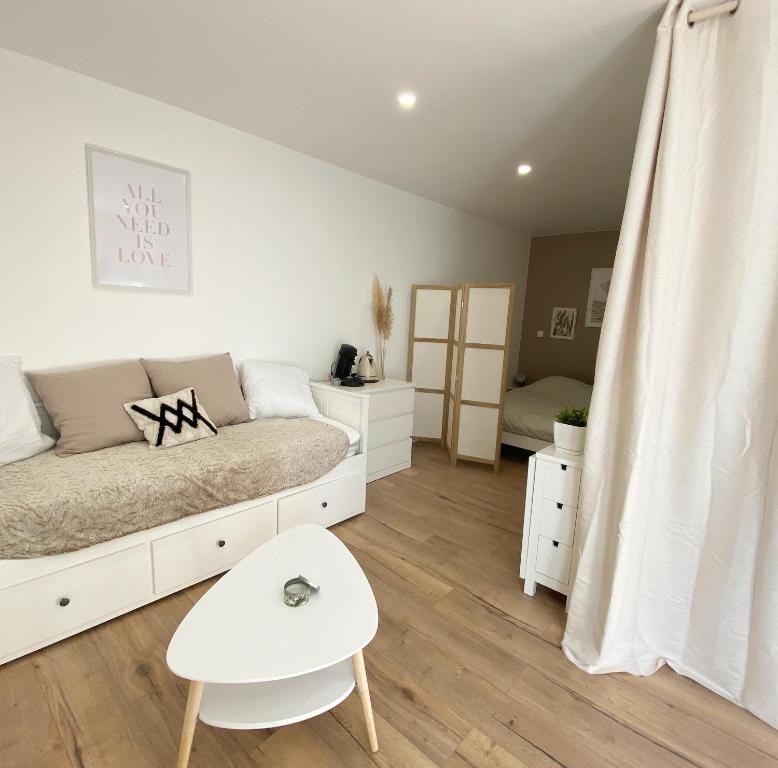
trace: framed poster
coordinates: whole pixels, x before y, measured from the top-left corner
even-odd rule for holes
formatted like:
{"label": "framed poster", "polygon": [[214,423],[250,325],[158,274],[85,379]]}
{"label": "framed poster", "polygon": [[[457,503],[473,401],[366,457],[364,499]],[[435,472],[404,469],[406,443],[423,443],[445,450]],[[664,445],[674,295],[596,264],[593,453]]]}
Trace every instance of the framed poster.
{"label": "framed poster", "polygon": [[552,316],[550,338],[571,340],[574,339],[575,328],[577,317],[577,308],[564,308],[554,307],[552,311]]}
{"label": "framed poster", "polygon": [[602,327],[605,309],[610,286],[613,268],[593,268],[591,273],[585,327]]}
{"label": "framed poster", "polygon": [[148,161],[91,145],[86,145],[89,199],[93,286],[183,293],[191,293],[190,177],[188,171]]}

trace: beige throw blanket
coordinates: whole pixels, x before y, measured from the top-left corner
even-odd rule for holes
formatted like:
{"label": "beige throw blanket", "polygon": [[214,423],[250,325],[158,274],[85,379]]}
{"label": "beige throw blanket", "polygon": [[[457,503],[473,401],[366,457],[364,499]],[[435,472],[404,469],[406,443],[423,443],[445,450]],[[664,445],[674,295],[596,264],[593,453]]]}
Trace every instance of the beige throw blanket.
{"label": "beige throw blanket", "polygon": [[30,558],[73,551],[198,513],[261,497],[313,481],[332,470],[346,455],[349,440],[341,429],[310,419],[268,419],[219,428],[218,436],[170,448],[151,450],[144,441],[62,458],[50,451],[0,468],[0,559]]}

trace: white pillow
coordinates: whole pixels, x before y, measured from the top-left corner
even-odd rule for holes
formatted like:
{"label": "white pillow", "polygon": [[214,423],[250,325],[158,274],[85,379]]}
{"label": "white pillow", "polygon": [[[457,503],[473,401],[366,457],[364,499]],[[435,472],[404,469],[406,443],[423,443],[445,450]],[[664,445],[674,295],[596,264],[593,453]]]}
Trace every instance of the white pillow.
{"label": "white pillow", "polygon": [[51,447],[54,443],[53,439],[41,433],[41,422],[33,400],[27,387],[21,368],[21,359],[17,357],[0,357],[0,466],[30,457]]}
{"label": "white pillow", "polygon": [[312,396],[307,372],[297,367],[253,360],[241,364],[241,383],[251,419],[264,418],[290,418],[319,416],[319,412]]}

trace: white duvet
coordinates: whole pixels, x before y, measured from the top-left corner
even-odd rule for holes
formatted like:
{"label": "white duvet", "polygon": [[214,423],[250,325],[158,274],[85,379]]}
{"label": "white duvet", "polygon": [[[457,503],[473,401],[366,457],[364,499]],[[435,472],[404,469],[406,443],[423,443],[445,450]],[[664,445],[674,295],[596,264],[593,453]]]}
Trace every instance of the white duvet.
{"label": "white duvet", "polygon": [[570,407],[582,408],[588,406],[591,398],[592,386],[579,380],[560,376],[551,376],[524,387],[511,390],[506,393],[504,408],[504,431],[553,443],[553,422],[558,413],[565,408]]}

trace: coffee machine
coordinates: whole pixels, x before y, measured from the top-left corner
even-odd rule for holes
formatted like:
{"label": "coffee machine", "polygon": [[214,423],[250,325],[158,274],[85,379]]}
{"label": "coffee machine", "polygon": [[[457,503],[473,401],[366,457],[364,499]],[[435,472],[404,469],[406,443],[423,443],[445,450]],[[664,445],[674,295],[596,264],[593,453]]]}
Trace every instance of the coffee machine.
{"label": "coffee machine", "polygon": [[347,344],[342,344],[338,354],[338,358],[332,365],[331,372],[334,368],[333,377],[341,386],[354,387],[364,386],[364,381],[358,376],[352,374],[357,354],[357,350],[354,346]]}

